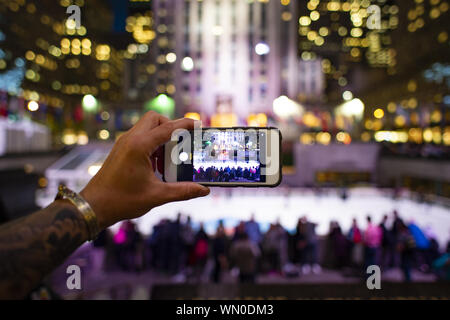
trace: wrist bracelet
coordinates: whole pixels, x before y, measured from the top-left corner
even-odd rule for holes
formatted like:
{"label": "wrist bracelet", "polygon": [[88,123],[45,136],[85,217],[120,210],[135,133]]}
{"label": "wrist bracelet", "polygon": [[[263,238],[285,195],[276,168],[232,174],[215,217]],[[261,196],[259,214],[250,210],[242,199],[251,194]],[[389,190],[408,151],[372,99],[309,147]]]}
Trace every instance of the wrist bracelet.
{"label": "wrist bracelet", "polygon": [[55,200],[61,200],[65,199],[70,201],[81,213],[87,225],[88,231],[89,241],[94,241],[100,232],[97,220],[97,217],[90,205],[88,203],[82,196],[66,187],[65,185],[61,184],[58,189],[58,193],[55,198]]}

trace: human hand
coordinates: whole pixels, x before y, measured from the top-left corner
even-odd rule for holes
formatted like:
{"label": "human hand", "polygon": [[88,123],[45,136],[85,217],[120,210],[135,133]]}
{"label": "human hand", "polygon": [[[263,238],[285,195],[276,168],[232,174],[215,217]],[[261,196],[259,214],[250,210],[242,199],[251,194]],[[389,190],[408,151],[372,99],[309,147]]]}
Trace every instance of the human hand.
{"label": "human hand", "polygon": [[154,112],[150,111],[132,128],[118,139],[99,172],[95,175],[84,189],[80,193],[91,206],[97,216],[99,227],[102,229],[122,220],[137,218],[148,212],[153,208],[169,202],[185,200],[205,196],[209,194],[208,188],[192,182],[166,183],[157,178],[154,172],[155,168],[162,173],[164,165],[164,155],[161,146],[170,140],[172,132],[178,129],[185,129],[189,130],[194,128],[194,121],[190,119],[181,119],[172,121]]}

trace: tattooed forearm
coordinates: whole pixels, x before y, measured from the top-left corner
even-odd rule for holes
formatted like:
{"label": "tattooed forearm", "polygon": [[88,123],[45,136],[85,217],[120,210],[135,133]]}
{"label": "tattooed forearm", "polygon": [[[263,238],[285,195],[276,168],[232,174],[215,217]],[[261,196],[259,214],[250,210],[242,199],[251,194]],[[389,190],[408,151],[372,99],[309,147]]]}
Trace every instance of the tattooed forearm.
{"label": "tattooed forearm", "polygon": [[88,235],[86,222],[76,208],[66,201],[56,201],[48,207],[28,216],[0,226],[0,299],[22,299],[48,274],[59,265],[77,248],[88,239]]}

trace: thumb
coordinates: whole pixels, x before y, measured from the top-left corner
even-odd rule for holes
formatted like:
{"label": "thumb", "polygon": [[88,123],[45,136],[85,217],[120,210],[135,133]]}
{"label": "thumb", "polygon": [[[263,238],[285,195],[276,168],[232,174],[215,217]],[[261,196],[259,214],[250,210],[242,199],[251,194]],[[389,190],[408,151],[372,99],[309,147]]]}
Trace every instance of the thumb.
{"label": "thumb", "polygon": [[160,199],[162,204],[170,202],[187,200],[199,197],[207,196],[210,192],[209,188],[196,183],[190,182],[178,182],[174,183],[162,183],[163,186],[160,189]]}

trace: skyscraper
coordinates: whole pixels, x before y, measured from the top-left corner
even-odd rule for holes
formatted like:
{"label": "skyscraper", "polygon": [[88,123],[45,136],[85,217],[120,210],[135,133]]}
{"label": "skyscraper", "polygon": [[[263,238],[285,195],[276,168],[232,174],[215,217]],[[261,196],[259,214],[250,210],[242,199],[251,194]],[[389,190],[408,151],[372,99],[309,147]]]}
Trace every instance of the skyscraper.
{"label": "skyscraper", "polygon": [[[157,80],[165,85],[173,84],[176,89],[174,93],[178,114],[182,115],[187,112],[198,112],[209,118],[218,113],[233,113],[242,124],[250,113],[271,112],[273,100],[281,95],[285,95],[292,99],[297,99],[300,94],[306,95],[311,94],[320,95],[323,90],[323,80],[320,62],[306,65],[300,61],[297,47],[298,35],[297,1],[278,1],[258,0],[248,1],[226,0],[154,0],[155,23],[158,27],[155,52],[158,70],[163,70],[163,78]],[[300,75],[301,67],[308,71],[308,79]]]}

